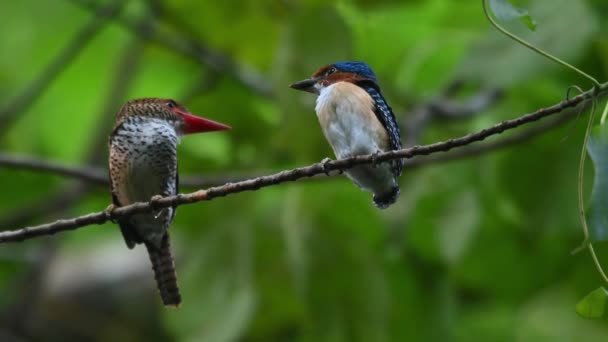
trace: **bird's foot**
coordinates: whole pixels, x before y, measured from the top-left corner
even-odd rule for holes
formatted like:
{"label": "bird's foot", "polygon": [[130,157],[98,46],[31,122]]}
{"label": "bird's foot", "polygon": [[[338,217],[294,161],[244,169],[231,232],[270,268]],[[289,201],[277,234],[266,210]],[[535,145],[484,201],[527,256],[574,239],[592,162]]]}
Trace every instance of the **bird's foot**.
{"label": "bird's foot", "polygon": [[156,220],[162,215],[163,215],[167,208],[163,208],[159,210],[158,210],[155,216],[154,217],[155,221]]}
{"label": "bird's foot", "polygon": [[151,197],[150,202],[152,203],[157,202],[163,198],[163,196],[161,195],[155,195]]}
{"label": "bird's foot", "polygon": [[117,206],[113,204],[109,204],[104,210],[104,213],[109,219],[112,223],[116,223],[116,219],[113,216],[113,212],[117,207]]}
{"label": "bird's foot", "polygon": [[378,168],[380,166],[380,162],[377,159],[380,152],[381,151],[377,151],[371,154],[372,166],[374,168]]}
{"label": "bird's foot", "polygon": [[[164,197],[161,195],[155,195],[151,197],[150,202],[150,206],[155,209],[157,209],[158,203]],[[156,212],[155,216],[154,214],[154,219],[157,219],[162,215],[166,208],[162,208],[159,210],[155,210]]]}
{"label": "bird's foot", "polygon": [[326,157],[321,161],[324,173],[328,176],[330,175],[330,171],[329,166],[328,164],[333,161],[332,160],[331,158]]}

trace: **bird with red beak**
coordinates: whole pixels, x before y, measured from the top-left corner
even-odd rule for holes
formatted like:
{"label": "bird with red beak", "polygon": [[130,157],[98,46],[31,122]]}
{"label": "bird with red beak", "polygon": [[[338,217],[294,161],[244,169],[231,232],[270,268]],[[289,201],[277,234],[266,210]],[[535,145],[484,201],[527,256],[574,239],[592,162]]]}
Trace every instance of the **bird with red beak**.
{"label": "bird with red beak", "polygon": [[[178,177],[177,146],[182,135],[232,129],[221,123],[193,115],[185,108],[173,100],[156,98],[144,98],[130,101],[123,106],[117,115],[115,125],[109,139],[109,168],[112,197],[114,206],[124,206],[137,202],[146,202],[158,196],[167,197],[178,193]],[[178,306],[181,302],[174,262],[171,252],[168,229],[175,215],[176,207],[169,207],[151,212],[139,213],[117,220],[127,246],[132,249],[136,244],[144,243],[148,251],[158,288],[163,304],[167,306]]]}

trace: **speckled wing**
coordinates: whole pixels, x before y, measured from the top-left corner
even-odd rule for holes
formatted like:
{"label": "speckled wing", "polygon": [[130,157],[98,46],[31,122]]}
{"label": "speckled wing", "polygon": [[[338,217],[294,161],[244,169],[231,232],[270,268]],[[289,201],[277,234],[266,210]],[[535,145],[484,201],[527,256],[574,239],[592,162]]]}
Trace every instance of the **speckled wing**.
{"label": "speckled wing", "polygon": [[[129,249],[133,249],[136,244],[145,242],[138,234],[134,226],[126,220],[118,219],[118,224],[125,241]],[[122,206],[114,192],[110,174],[110,184],[113,204],[117,207]],[[171,221],[174,219],[177,207],[178,206],[173,206],[173,210],[172,214]],[[179,187],[179,177],[180,176],[176,175],[176,189],[180,188]]]}
{"label": "speckled wing", "polygon": [[[145,242],[137,232],[136,228],[130,223],[128,218],[126,219],[118,219],[117,222],[125,241],[129,249],[132,249],[137,244]],[[114,187],[114,180],[111,171],[109,171],[108,174],[110,182],[110,189],[112,197],[112,203],[117,207],[128,205],[130,203],[120,203],[116,194]],[[115,127],[109,140],[110,158],[112,158],[112,153],[116,153],[112,146],[114,133],[120,126],[120,124]],[[176,173],[175,181],[175,185],[176,193],[180,192],[179,191],[179,173]],[[170,221],[173,221],[176,213],[176,206],[173,206],[172,215]]]}
{"label": "speckled wing", "polygon": [[[132,249],[137,243],[141,243],[143,242],[137,233],[135,227],[126,220],[120,219],[120,217],[117,221],[118,224],[125,241],[129,249]],[[110,169],[108,175],[109,176],[112,199],[114,206],[119,207],[125,205],[120,203],[116,194],[114,187],[114,180]],[[109,143],[110,151],[110,159],[112,159],[112,154],[116,153],[112,144],[114,135],[115,128],[111,135]]]}
{"label": "speckled wing", "polygon": [[[397,150],[402,149],[402,146],[399,127],[391,108],[382,95],[376,83],[366,82],[359,85],[371,96],[375,103],[374,111],[377,117],[387,131],[390,141],[389,141],[391,150]],[[401,175],[404,164],[403,158],[391,161],[393,173],[397,176]]]}

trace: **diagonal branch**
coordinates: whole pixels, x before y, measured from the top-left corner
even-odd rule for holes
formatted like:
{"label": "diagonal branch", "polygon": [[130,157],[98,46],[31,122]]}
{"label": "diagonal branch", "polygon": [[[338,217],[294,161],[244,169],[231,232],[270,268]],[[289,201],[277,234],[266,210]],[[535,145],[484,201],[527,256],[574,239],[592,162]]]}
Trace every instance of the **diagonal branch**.
{"label": "diagonal branch", "polygon": [[417,144],[423,131],[435,118],[449,120],[470,117],[481,112],[498,101],[502,96],[502,90],[495,88],[482,88],[476,93],[464,99],[457,100],[453,98],[456,93],[464,87],[465,83],[461,80],[457,80],[450,83],[446,89],[438,96],[415,106],[409,111],[402,121],[405,134],[404,146],[412,146]]}
{"label": "diagonal branch", "polygon": [[[89,183],[93,185],[105,186],[109,186],[108,173],[107,168],[84,166],[70,166],[52,161],[38,159],[29,157],[5,155],[0,153],[0,167],[11,168],[51,174],[67,178],[72,178]],[[254,172],[240,173],[236,172],[232,174],[223,173],[219,174],[198,176],[190,176],[180,177],[180,186],[194,188],[209,187],[214,185],[237,181],[247,177],[254,177],[262,172]]]}
{"label": "diagonal branch", "polygon": [[450,153],[433,155],[423,158],[406,160],[405,167],[409,170],[424,166],[457,160],[478,156],[487,153],[511,146],[525,142],[539,135],[572,119],[576,111],[563,112],[564,115],[558,117],[551,120],[544,121],[537,125],[502,139],[488,143],[468,146]]}
{"label": "diagonal branch", "polygon": [[106,25],[108,20],[119,13],[125,2],[123,1],[115,1],[110,4],[102,7],[92,7],[91,10],[95,13],[95,17],[79,31],[59,54],[25,89],[14,98],[6,103],[0,110],[0,125],[1,133],[7,132],[8,128],[25,110],[31,106],[60,73],[68,67],[70,63]]}
{"label": "diagonal branch", "polygon": [[190,193],[161,198],[154,198],[149,202],[143,202],[113,209],[112,211],[101,211],[69,219],[60,220],[45,224],[6,231],[0,233],[0,242],[15,242],[39,236],[50,235],[60,232],[75,229],[94,224],[100,224],[137,213],[150,212],[161,208],[193,203],[247,191],[253,191],[258,189],[325,173],[334,170],[346,170],[362,164],[373,164],[400,158],[410,159],[415,156],[448,151],[454,148],[465,146],[492,136],[574,107],[596,96],[605,95],[608,91],[608,83],[604,83],[599,89],[587,91],[576,97],[559,103],[550,107],[538,110],[511,120],[507,120],[474,133],[440,142],[372,155],[365,155],[332,161],[315,163],[311,165],[234,183],[230,183]]}
{"label": "diagonal branch", "polygon": [[[547,121],[511,136],[489,143],[460,149],[450,153],[408,160],[405,167],[409,170],[429,165],[477,156],[527,141],[571,119],[574,115],[575,111],[570,111],[552,121]],[[69,166],[56,162],[27,157],[13,156],[0,154],[0,166],[43,173],[47,173],[67,178],[72,178],[102,186],[108,186],[108,169],[97,167]],[[239,181],[246,178],[257,177],[256,173],[262,176],[262,172],[243,172],[228,175],[225,173],[200,176],[181,176],[180,185],[187,188],[193,188],[210,187],[214,185]]]}
{"label": "diagonal branch", "polygon": [[[177,53],[208,66],[214,71],[221,73],[226,73],[253,91],[260,95],[268,97],[272,96],[272,90],[265,77],[257,71],[238,64],[229,56],[213,49],[194,37],[190,37],[168,34],[155,28],[143,26],[135,19],[128,17],[114,17],[116,23],[133,33],[142,40],[148,40],[165,47]],[[74,4],[86,10],[92,11],[95,7],[94,1],[86,0],[69,0]]]}
{"label": "diagonal branch", "polygon": [[[107,96],[102,103],[102,107],[96,121],[96,131],[90,138],[90,145],[86,152],[85,165],[97,164],[106,157],[107,145],[107,134],[114,123],[113,114],[124,98],[136,75],[143,50],[139,41],[135,37],[132,41],[128,42],[123,50],[119,59],[118,59],[114,76],[109,85]],[[71,207],[91,192],[91,183],[73,182],[66,185],[60,190],[42,199],[38,199],[34,202],[1,219],[0,226],[8,226],[25,224],[15,222],[31,222],[34,218],[51,215],[57,215],[57,211],[65,210]],[[49,167],[55,171],[70,172],[77,178],[85,178],[89,182],[97,177],[107,178],[107,172],[103,176],[95,169],[86,166],[84,170],[72,170],[61,166],[33,160],[10,160],[4,160],[0,156],[0,165],[4,162],[21,162],[31,169],[35,167]]]}
{"label": "diagonal branch", "polygon": [[67,178],[73,178],[94,184],[107,185],[108,181],[107,170],[101,168],[82,166],[78,167],[65,165],[57,162],[22,156],[15,156],[3,154],[0,154],[0,167],[11,168],[16,168],[29,171],[40,172],[58,175]]}

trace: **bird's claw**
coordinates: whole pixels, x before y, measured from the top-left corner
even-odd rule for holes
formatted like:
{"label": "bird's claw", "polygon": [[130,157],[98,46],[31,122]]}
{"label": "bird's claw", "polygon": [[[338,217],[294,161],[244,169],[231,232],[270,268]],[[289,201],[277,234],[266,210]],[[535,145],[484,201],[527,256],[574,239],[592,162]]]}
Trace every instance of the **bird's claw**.
{"label": "bird's claw", "polygon": [[[157,208],[158,202],[159,201],[163,199],[163,196],[161,195],[155,195],[151,197],[150,202],[150,206],[155,209]],[[157,219],[162,215],[166,208],[162,208],[158,210],[156,210],[156,214],[154,216],[155,221]]]}
{"label": "bird's claw", "polygon": [[328,163],[332,162],[332,159],[331,159],[327,157],[321,161],[324,173],[328,176],[330,175],[330,171]]}
{"label": "bird's claw", "polygon": [[150,202],[156,202],[162,199],[164,197],[162,196],[157,194],[157,195],[152,196],[150,200]]}
{"label": "bird's claw", "polygon": [[156,220],[164,213],[167,208],[163,208],[161,209],[160,209],[154,217],[155,221]]}
{"label": "bird's claw", "polygon": [[116,223],[116,219],[113,216],[113,212],[117,207],[117,206],[113,204],[109,204],[104,210],[104,213],[109,219],[112,223]]}
{"label": "bird's claw", "polygon": [[377,168],[378,168],[380,164],[377,159],[380,152],[378,151],[377,151],[371,154],[372,166],[372,167]]}

